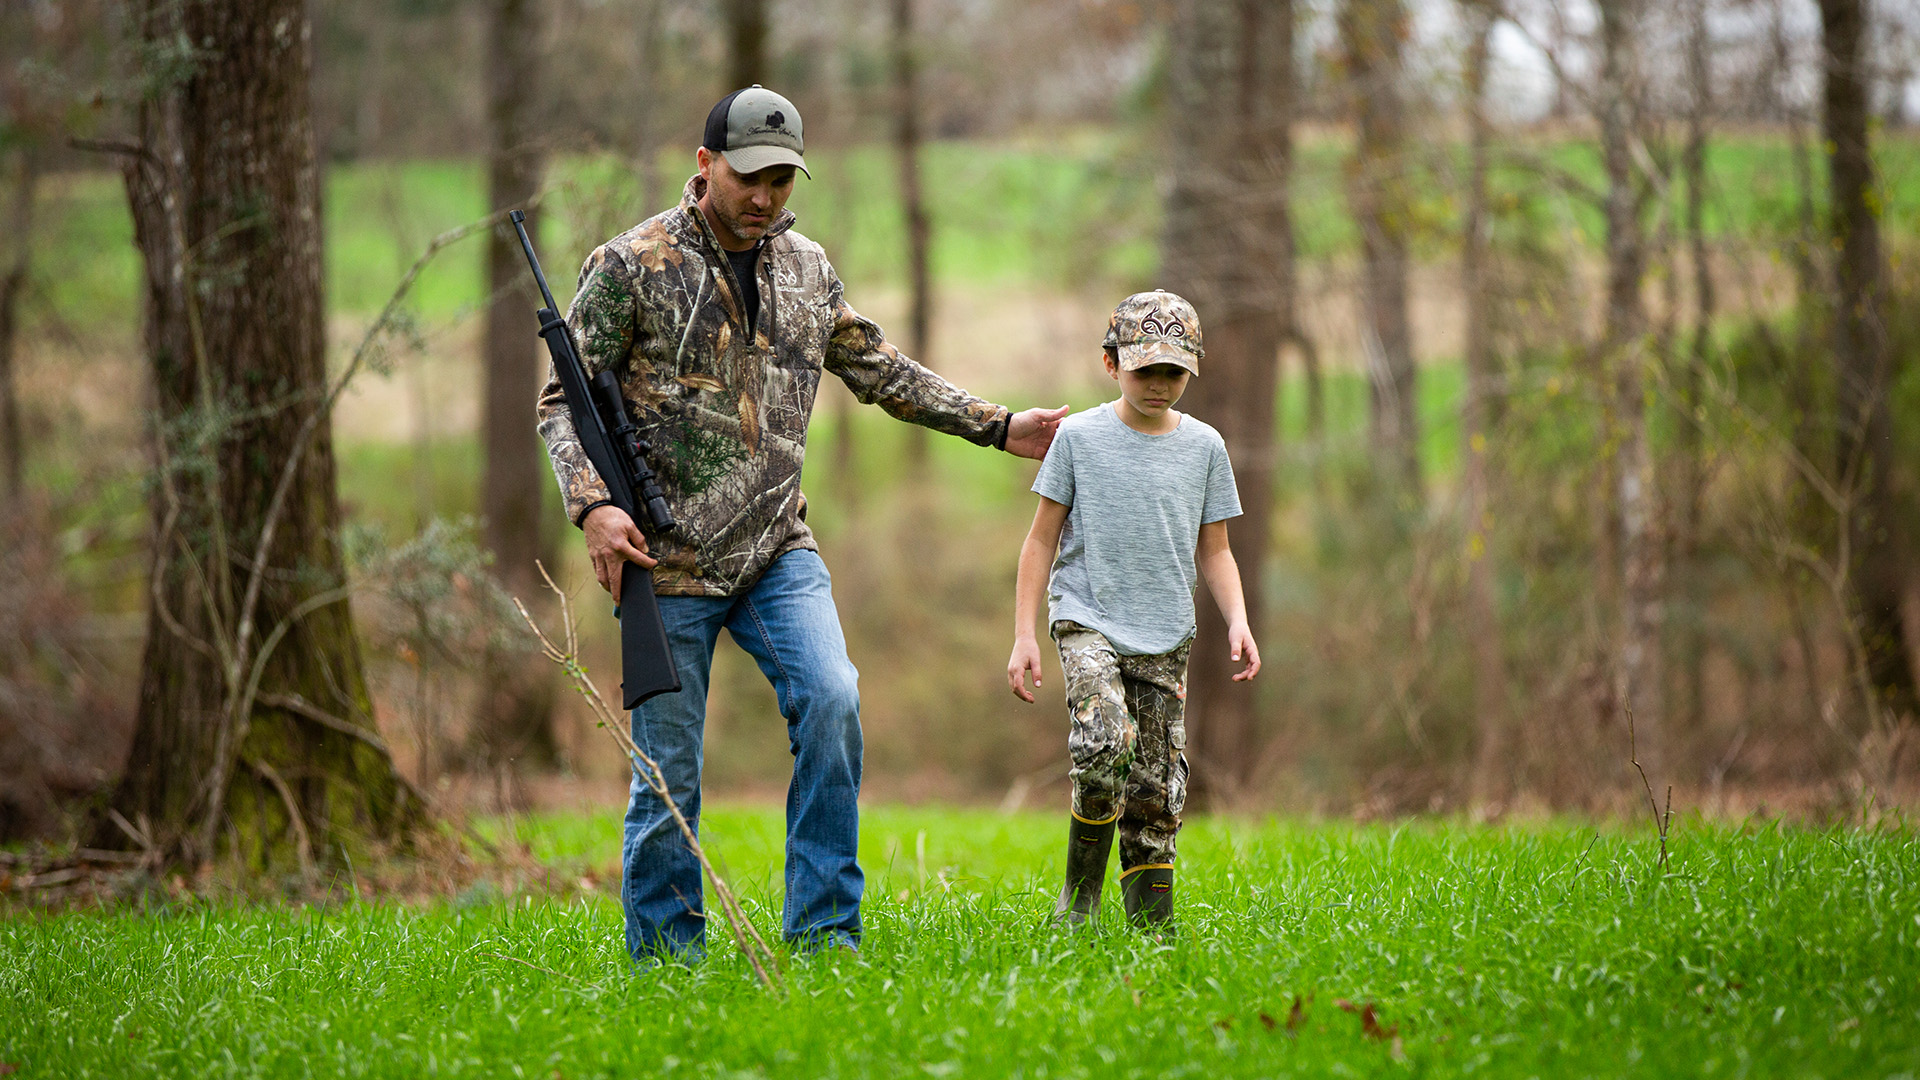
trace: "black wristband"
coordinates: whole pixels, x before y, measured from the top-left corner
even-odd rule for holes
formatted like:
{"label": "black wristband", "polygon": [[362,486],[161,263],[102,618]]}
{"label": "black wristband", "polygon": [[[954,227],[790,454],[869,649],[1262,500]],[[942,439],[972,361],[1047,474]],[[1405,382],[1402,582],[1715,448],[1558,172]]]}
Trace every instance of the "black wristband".
{"label": "black wristband", "polygon": [[602,506],[615,505],[610,499],[603,499],[588,505],[578,516],[575,520],[576,527],[584,530],[584,522],[587,516],[594,510]]}
{"label": "black wristband", "polygon": [[996,450],[1005,451],[1010,432],[1012,414],[1010,413],[1002,423],[993,445]]}

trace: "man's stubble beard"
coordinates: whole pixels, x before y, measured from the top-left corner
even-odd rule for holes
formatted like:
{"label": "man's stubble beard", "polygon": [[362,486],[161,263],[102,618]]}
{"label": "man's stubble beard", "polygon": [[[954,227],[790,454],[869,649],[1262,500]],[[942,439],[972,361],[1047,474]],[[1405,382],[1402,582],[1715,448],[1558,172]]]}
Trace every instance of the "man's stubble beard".
{"label": "man's stubble beard", "polygon": [[738,242],[755,243],[763,238],[770,224],[748,225],[742,223],[742,214],[726,204],[716,193],[715,197],[710,198],[709,203],[715,217],[724,230]]}

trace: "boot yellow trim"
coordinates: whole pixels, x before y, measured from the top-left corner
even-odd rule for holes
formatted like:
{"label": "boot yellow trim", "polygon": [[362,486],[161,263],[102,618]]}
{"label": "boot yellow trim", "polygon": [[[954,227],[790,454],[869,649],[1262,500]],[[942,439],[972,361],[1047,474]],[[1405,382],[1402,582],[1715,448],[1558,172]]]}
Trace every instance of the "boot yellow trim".
{"label": "boot yellow trim", "polygon": [[1119,879],[1124,881],[1129,876],[1140,871],[1150,869],[1174,869],[1174,864],[1169,863],[1165,864],[1145,864],[1133,867],[1122,872]]}
{"label": "boot yellow trim", "polygon": [[1091,825],[1103,825],[1112,823],[1116,821],[1120,815],[1118,812],[1106,819],[1100,820],[1088,819],[1070,810],[1070,815],[1076,820],[1083,823]]}

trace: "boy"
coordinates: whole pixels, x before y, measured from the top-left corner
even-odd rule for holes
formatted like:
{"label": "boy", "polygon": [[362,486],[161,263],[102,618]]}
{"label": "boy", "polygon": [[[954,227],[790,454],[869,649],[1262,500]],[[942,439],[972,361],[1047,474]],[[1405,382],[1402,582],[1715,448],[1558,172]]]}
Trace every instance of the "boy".
{"label": "boy", "polygon": [[1172,410],[1203,355],[1199,322],[1191,304],[1172,293],[1157,291],[1131,295],[1114,310],[1103,345],[1105,370],[1120,386],[1118,401],[1064,419],[1032,487],[1041,501],[1021,554],[1017,581],[1015,642],[1008,666],[1009,687],[1024,701],[1033,702],[1024,677],[1040,685],[1042,668],[1033,628],[1043,583],[1047,584],[1051,634],[1060,651],[1071,718],[1069,742],[1073,791],[1067,874],[1054,919],[1077,926],[1095,913],[1116,828],[1120,834],[1124,907],[1135,924],[1163,923],[1171,917],[1175,838],[1186,793],[1184,675],[1195,622],[1193,597],[1196,563],[1226,621],[1232,658],[1247,664],[1233,679],[1250,680],[1261,666],[1247,623],[1242,585],[1228,542],[1226,520],[1241,513],[1224,441],[1211,426]]}

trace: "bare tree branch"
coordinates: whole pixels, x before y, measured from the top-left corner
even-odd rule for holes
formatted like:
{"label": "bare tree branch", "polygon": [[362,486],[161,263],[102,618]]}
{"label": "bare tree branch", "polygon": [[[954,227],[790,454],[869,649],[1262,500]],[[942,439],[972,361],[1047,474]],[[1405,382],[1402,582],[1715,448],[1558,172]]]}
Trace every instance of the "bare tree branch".
{"label": "bare tree branch", "polygon": [[607,731],[630,760],[637,775],[663,802],[689,848],[707,874],[731,934],[764,987],[779,992],[784,986],[775,956],[745,914],[734,892],[710,861],[691,826],[678,807],[664,773],[655,760],[640,749],[588,675],[577,654],[576,626],[567,594],[556,585],[542,563],[538,567],[547,586],[558,599],[564,648],[555,644],[534,619],[523,602],[515,597],[514,604],[540,643],[545,656],[563,668],[598,719],[600,727]]}

